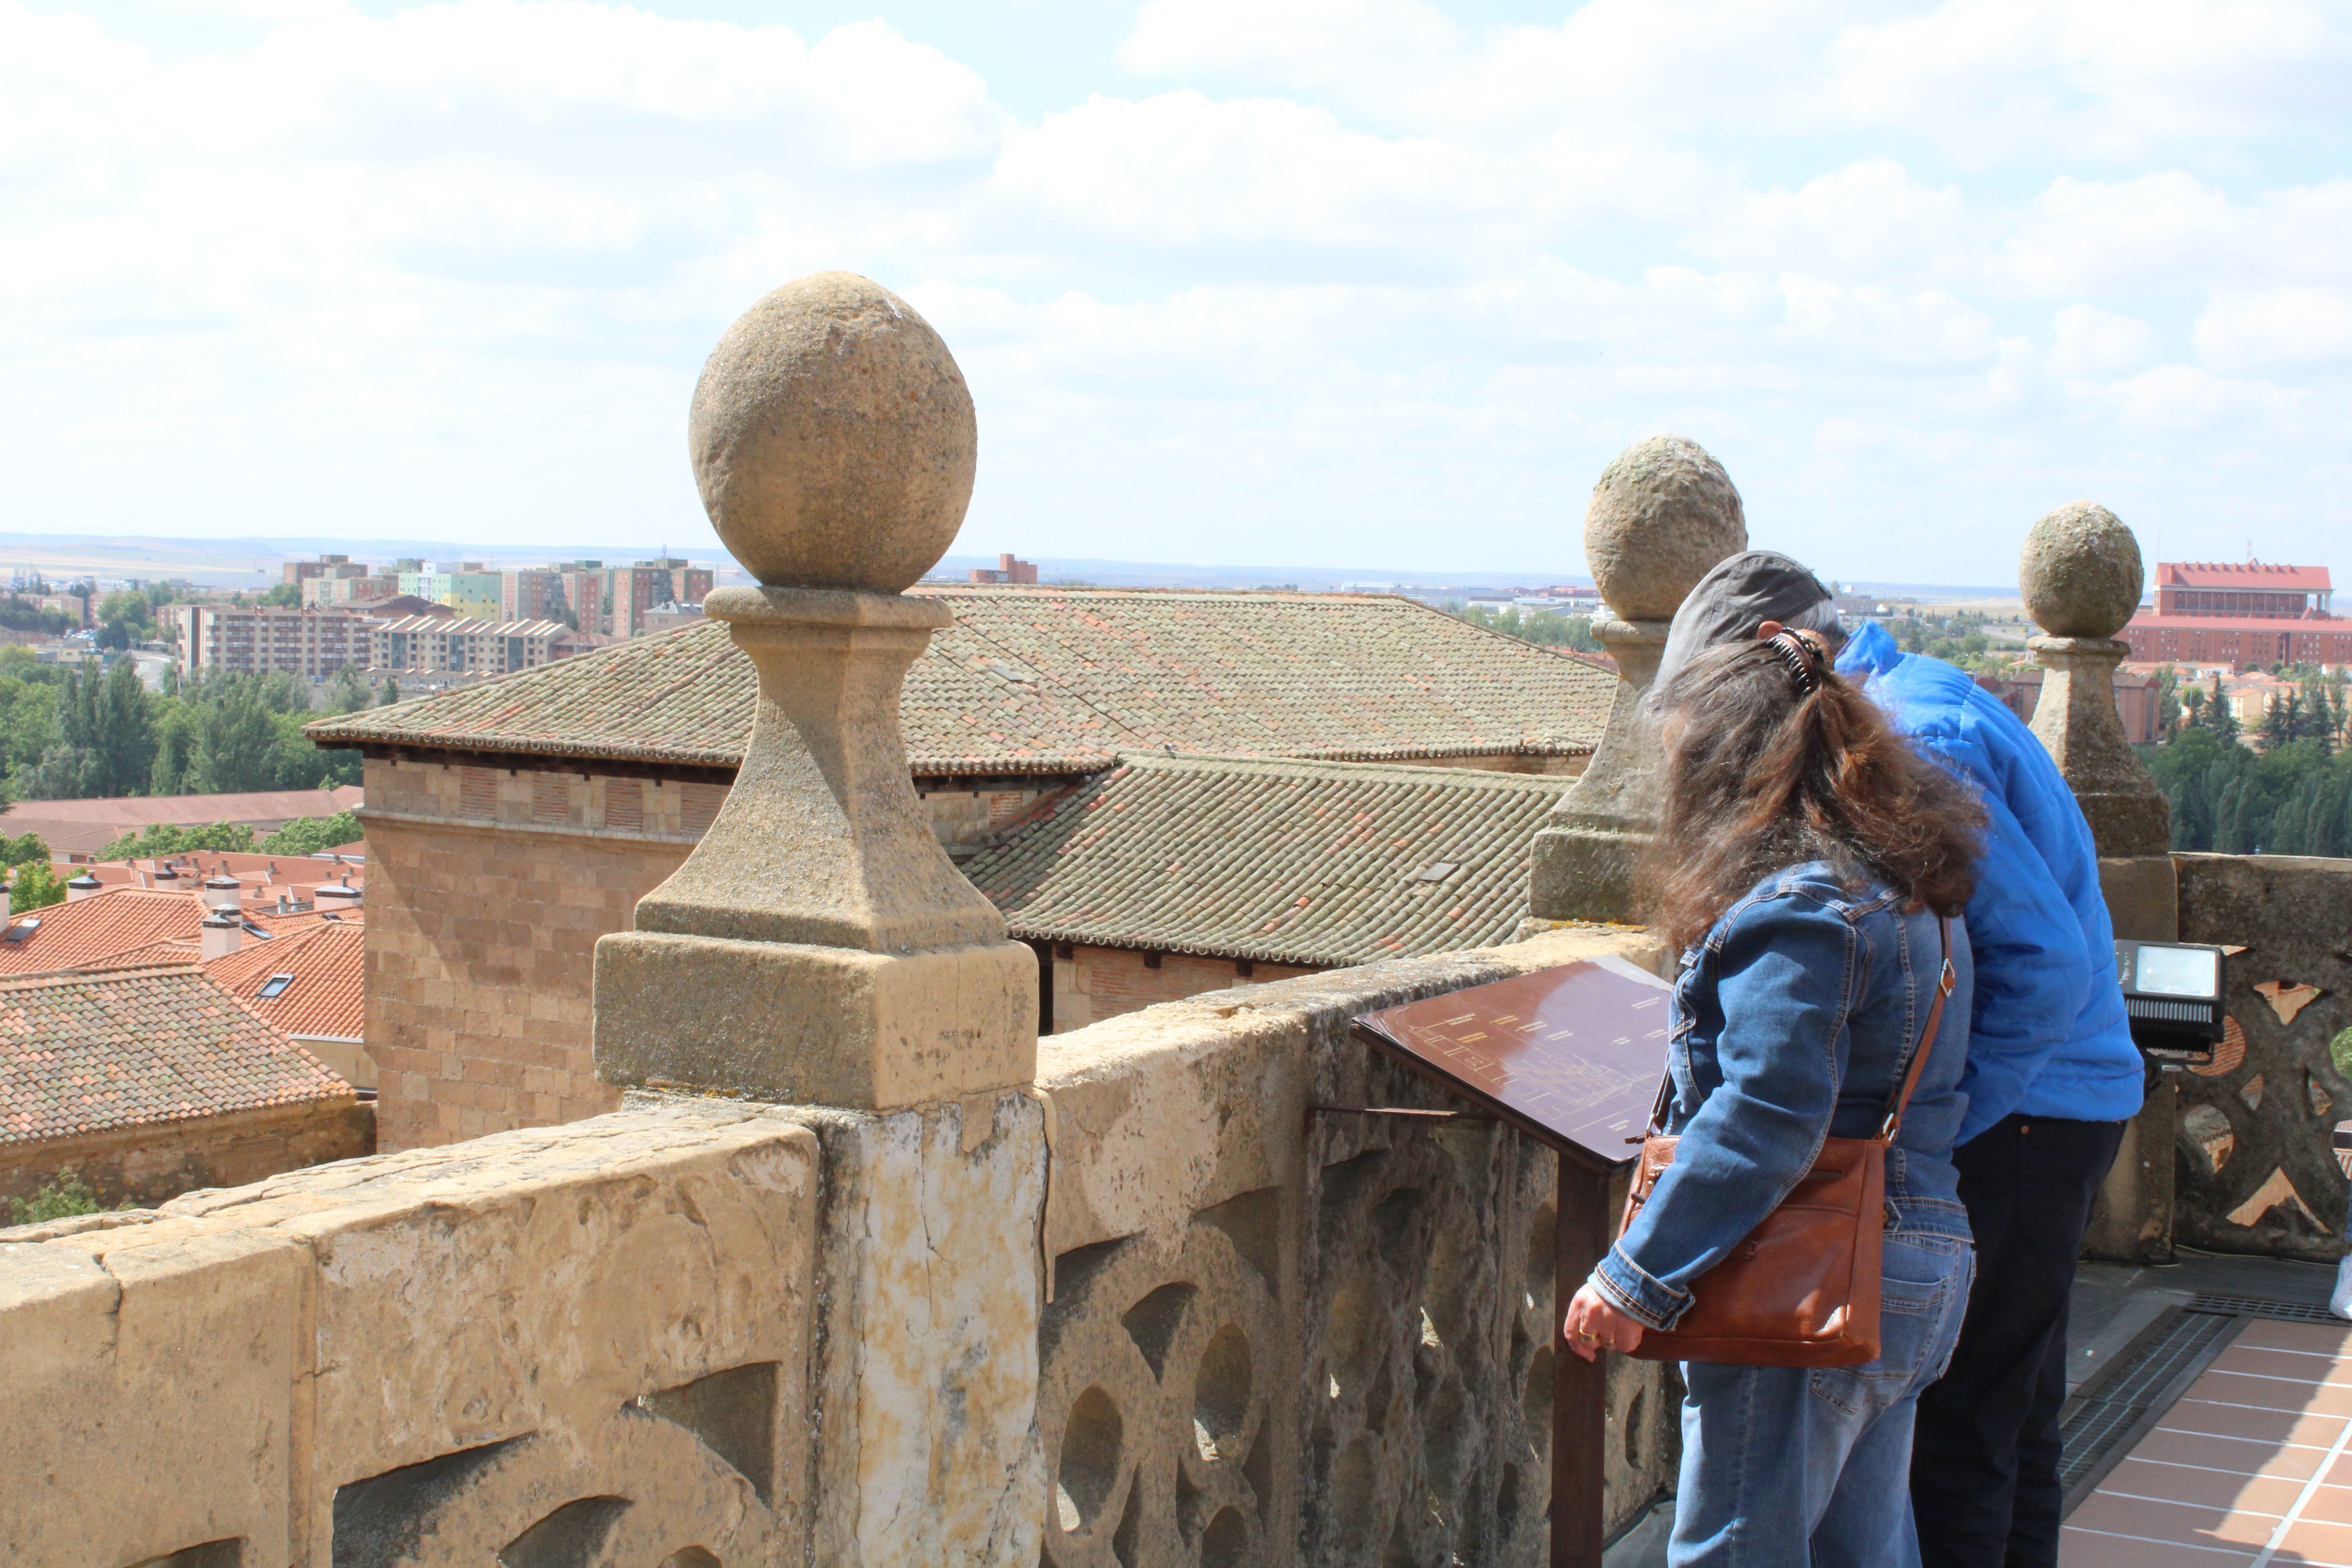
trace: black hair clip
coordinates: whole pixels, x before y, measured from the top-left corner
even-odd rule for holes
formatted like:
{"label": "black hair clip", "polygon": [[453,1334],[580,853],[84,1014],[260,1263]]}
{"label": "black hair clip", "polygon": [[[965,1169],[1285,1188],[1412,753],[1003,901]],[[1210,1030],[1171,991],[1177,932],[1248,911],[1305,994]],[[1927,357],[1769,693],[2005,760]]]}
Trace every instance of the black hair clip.
{"label": "black hair clip", "polygon": [[1820,651],[1817,646],[1794,633],[1781,631],[1769,638],[1767,645],[1795,679],[1802,694],[1811,696],[1820,686]]}

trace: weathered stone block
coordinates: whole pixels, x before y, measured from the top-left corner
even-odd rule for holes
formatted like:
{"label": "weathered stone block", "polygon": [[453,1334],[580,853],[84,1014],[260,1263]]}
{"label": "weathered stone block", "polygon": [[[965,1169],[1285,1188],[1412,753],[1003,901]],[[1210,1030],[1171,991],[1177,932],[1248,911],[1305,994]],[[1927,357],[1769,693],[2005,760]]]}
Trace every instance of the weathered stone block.
{"label": "weathered stone block", "polygon": [[639,931],[614,933],[598,943],[595,970],[597,1067],[605,1083],[633,1087],[688,1086],[773,1101],[883,1110],[951,1099],[1030,1081],[1035,1060],[1036,962],[1029,947],[1010,941],[897,955],[789,942],[732,941]]}
{"label": "weathered stone block", "polygon": [[138,1563],[215,1541],[242,1541],[247,1563],[298,1561],[302,1546],[289,1535],[288,1501],[304,1413],[297,1394],[308,1351],[303,1285],[310,1260],[302,1247],[282,1238],[182,1219],[84,1230],[44,1242],[0,1243],[0,1378],[11,1412],[0,1458],[0,1560],[37,1568]]}

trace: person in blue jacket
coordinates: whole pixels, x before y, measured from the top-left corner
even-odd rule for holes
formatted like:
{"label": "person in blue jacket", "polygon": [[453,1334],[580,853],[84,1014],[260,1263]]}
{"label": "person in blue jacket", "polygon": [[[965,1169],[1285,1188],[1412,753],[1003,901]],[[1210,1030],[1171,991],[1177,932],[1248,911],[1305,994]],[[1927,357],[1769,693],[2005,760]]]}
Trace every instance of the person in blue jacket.
{"label": "person in blue jacket", "polygon": [[[1950,1370],[1919,1399],[1910,1485],[1924,1563],[1930,1568],[2055,1568],[2062,1503],[2059,1412],[2065,1395],[2066,1319],[2073,1279],[2090,1208],[2143,1094],[2143,1063],[2130,1038],[2091,830],[2055,764],[2024,723],[1966,673],[1939,659],[1901,652],[1884,626],[1868,622],[1843,643],[1835,669],[1864,689],[1923,752],[1976,788],[1990,817],[1975,889],[1965,913],[1975,962],[1969,1053],[1959,1089],[1969,1099],[1953,1156],[1978,1252],[1978,1274]],[[1766,619],[1840,636],[1833,598],[1810,572],[1786,556],[1755,551],[1721,562],[1692,592],[1675,616],[1658,680],[1703,647],[1752,638]]]}

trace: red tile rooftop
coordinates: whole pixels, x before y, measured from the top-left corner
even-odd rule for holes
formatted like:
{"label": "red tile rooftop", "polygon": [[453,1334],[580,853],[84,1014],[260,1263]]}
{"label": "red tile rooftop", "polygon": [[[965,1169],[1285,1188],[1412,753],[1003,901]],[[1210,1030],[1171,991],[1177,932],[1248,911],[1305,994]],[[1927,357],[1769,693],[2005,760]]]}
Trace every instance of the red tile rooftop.
{"label": "red tile rooftop", "polygon": [[358,1041],[363,1037],[363,923],[324,918],[293,922],[272,942],[247,942],[236,952],[204,964],[205,973],[292,1038]]}

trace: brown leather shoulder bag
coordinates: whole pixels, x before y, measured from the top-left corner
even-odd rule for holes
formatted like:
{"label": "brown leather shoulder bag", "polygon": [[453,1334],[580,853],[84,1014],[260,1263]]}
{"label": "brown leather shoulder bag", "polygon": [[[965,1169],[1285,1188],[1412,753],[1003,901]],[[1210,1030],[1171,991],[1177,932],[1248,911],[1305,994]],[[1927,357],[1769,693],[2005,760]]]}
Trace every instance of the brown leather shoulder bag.
{"label": "brown leather shoulder bag", "polygon": [[[1946,1001],[1956,984],[1948,920],[1939,920],[1944,961],[1925,1028],[1874,1138],[1826,1139],[1811,1170],[1735,1250],[1692,1283],[1694,1300],[1673,1331],[1644,1330],[1634,1357],[1739,1364],[1825,1367],[1858,1364],[1879,1357],[1886,1153],[1937,1037]],[[1677,1139],[1661,1131],[1673,1089],[1670,1071],[1653,1113],[1620,1231],[1631,1224],[1674,1156]]]}

